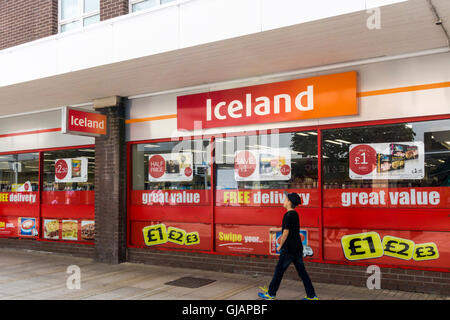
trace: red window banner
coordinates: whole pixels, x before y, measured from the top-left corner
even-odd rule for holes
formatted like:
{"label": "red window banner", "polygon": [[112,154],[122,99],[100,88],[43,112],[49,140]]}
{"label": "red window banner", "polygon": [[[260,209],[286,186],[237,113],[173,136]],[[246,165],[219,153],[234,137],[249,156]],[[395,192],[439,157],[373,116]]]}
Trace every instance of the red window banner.
{"label": "red window banner", "polygon": [[95,191],[43,191],[42,194],[42,204],[45,205],[95,205]]}
{"label": "red window banner", "polygon": [[178,129],[194,130],[197,123],[201,123],[201,128],[208,128],[254,124],[342,116],[358,114],[357,95],[357,75],[355,71],[349,72],[266,84],[183,96],[177,97],[177,113]]}
{"label": "red window banner", "polygon": [[131,204],[134,205],[153,206],[157,205],[162,206],[168,205],[172,206],[183,205],[192,205],[196,206],[209,204],[209,190],[133,190],[131,193]]}
{"label": "red window banner", "polygon": [[257,190],[216,190],[216,206],[259,206],[270,207],[277,206],[281,207],[283,205],[285,198],[284,191],[290,192],[295,192],[299,194],[302,203],[301,204],[302,207],[319,207],[319,191],[316,189],[261,189]]}
{"label": "red window banner", "polygon": [[37,202],[38,192],[3,192],[5,193],[0,193],[0,204],[3,203],[16,204],[20,203],[25,204],[34,204]]}
{"label": "red window banner", "polygon": [[131,245],[142,247],[155,247],[195,250],[211,250],[211,224],[191,223],[169,222],[152,221],[144,222],[133,221],[131,225]]}
{"label": "red window banner", "polygon": [[419,187],[417,188],[378,188],[338,189],[328,189],[324,190],[324,207],[350,207],[395,208],[450,208],[450,187]]}

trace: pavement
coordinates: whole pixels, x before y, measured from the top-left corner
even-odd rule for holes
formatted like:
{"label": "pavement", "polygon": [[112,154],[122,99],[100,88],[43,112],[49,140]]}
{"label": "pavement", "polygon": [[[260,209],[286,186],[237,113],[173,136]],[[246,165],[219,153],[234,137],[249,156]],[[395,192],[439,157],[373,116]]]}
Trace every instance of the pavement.
{"label": "pavement", "polygon": [[[128,263],[109,265],[96,262],[93,259],[26,250],[0,249],[0,300],[191,300],[258,300],[257,294],[259,286],[270,283],[270,277],[264,276],[253,277],[246,275],[222,273],[198,270]],[[450,300],[450,296],[443,296],[381,289],[377,290],[351,286],[321,283],[314,283],[317,294],[321,300]],[[299,300],[305,296],[304,288],[300,280],[283,279],[276,300]],[[187,280],[179,286],[171,282],[180,279]],[[78,273],[72,270],[79,271],[79,282],[74,278]]]}

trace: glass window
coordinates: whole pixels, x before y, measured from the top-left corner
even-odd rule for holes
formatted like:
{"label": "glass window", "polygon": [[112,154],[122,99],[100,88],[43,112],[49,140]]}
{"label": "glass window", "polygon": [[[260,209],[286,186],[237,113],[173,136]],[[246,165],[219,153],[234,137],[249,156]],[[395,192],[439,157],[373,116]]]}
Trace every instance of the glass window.
{"label": "glass window", "polygon": [[64,32],[77,29],[96,23],[100,21],[100,0],[59,0],[59,7],[60,12],[59,17],[59,28],[60,32]]}
{"label": "glass window", "polygon": [[52,151],[44,152],[43,191],[94,191],[95,171],[95,148],[83,148],[81,149],[75,149]]}
{"label": "glass window", "polygon": [[132,165],[133,169],[133,190],[189,190],[210,189],[211,174],[210,171],[210,144],[209,140],[183,140],[185,141],[150,143],[146,143],[133,145],[133,161]]}
{"label": "glass window", "polygon": [[[318,173],[317,162],[317,131],[308,132],[298,132],[275,134],[269,134],[242,136],[235,137],[217,138],[215,150],[217,169],[217,190],[232,189],[290,189],[317,188]],[[243,159],[244,167],[239,159],[241,151],[249,151],[248,157]],[[253,160],[256,164],[252,168]],[[243,172],[239,173],[240,168]]]}
{"label": "glass window", "polygon": [[100,4],[98,0],[84,0],[84,8],[83,12],[86,13],[95,12],[100,10]]}
{"label": "glass window", "polygon": [[94,24],[100,21],[100,15],[94,15],[96,16],[92,16],[84,19],[83,22],[84,26],[88,26],[89,25]]}
{"label": "glass window", "polygon": [[26,153],[24,154],[4,155],[0,155],[0,188],[1,192],[38,191],[39,179],[39,153]]}
{"label": "glass window", "polygon": [[382,188],[427,187],[450,186],[450,120],[417,122],[360,127],[323,130],[323,173],[324,189],[337,188]]}
{"label": "glass window", "polygon": [[172,2],[177,1],[175,0],[132,0],[130,1],[131,7],[131,12],[134,12],[147,9],[161,5]]}
{"label": "glass window", "polygon": [[75,18],[80,14],[79,11],[79,0],[62,0],[60,1],[61,15],[61,20],[63,20]]}
{"label": "glass window", "polygon": [[80,21],[77,21],[73,22],[61,25],[61,32],[64,32],[72,30],[79,29],[81,25],[81,23]]}

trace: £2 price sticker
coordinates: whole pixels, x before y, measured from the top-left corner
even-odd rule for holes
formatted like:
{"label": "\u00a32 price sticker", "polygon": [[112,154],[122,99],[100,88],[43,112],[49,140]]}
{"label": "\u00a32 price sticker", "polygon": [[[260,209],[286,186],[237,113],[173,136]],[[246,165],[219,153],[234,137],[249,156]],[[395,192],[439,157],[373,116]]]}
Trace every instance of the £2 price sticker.
{"label": "\u00a32 price sticker", "polygon": [[405,260],[409,260],[413,257],[415,243],[413,241],[396,237],[390,236],[383,236],[383,243],[384,255]]}
{"label": "\u00a32 price sticker", "polygon": [[156,225],[148,226],[144,228],[143,229],[143,233],[145,244],[148,246],[152,246],[166,243],[168,240],[167,232],[166,227],[164,224],[158,224]]}
{"label": "\u00a32 price sticker", "polygon": [[439,258],[439,254],[438,249],[436,244],[432,242],[428,243],[418,244],[415,245],[413,259],[416,261],[420,261],[437,259]]}
{"label": "\u00a32 price sticker", "polygon": [[179,245],[184,245],[185,243],[186,236],[186,232],[185,230],[173,227],[168,227],[167,231],[168,235],[168,241]]}
{"label": "\u00a32 price sticker", "polygon": [[345,257],[349,260],[356,260],[377,258],[383,256],[383,246],[379,234],[375,232],[368,232],[364,233],[342,236],[341,242]]}

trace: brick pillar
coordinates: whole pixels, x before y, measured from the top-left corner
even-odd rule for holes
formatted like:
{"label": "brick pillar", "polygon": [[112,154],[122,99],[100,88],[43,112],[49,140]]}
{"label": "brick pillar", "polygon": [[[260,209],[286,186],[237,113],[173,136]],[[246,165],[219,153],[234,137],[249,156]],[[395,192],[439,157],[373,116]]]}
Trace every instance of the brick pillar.
{"label": "brick pillar", "polygon": [[119,16],[123,15],[128,14],[129,10],[129,0],[100,0],[100,20],[102,21],[110,19]]}
{"label": "brick pillar", "polygon": [[109,106],[95,109],[103,114],[107,115],[107,136],[96,137],[95,182],[95,220],[96,226],[95,249],[94,259],[97,261],[110,264],[117,264],[126,261],[126,168],[125,116],[124,98],[118,98],[115,106]]}

